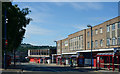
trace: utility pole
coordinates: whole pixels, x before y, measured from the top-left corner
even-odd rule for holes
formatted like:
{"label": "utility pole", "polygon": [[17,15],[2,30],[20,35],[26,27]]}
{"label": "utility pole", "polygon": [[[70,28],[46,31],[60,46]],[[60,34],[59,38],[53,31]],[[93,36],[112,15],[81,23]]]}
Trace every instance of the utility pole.
{"label": "utility pole", "polygon": [[5,39],[4,37],[5,41],[4,52],[4,67],[6,70],[6,53],[8,41],[7,40],[7,25],[5,25],[9,22],[8,21],[6,14],[7,16],[7,12],[5,8],[5,22],[4,31]]}
{"label": "utility pole", "polygon": [[13,50],[14,56],[14,67],[16,63],[16,59],[15,55],[16,57],[15,53],[15,49]]}
{"label": "utility pole", "polygon": [[92,45],[93,47],[92,42],[92,26],[91,25],[87,25],[87,27],[90,27],[91,31],[91,71],[92,69]]}
{"label": "utility pole", "polygon": [[[56,43],[56,54],[57,52],[57,41],[53,41]],[[55,57],[53,55],[53,58],[52,57],[53,61],[55,60],[53,59]]]}

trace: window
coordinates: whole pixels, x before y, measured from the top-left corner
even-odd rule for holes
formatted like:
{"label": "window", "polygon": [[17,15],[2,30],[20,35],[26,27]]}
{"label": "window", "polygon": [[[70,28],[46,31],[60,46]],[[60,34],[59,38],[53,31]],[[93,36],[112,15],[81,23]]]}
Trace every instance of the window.
{"label": "window", "polygon": [[118,22],[118,28],[120,28],[120,22]]}
{"label": "window", "polygon": [[110,25],[107,25],[107,32],[110,32]]}
{"label": "window", "polygon": [[107,45],[110,45],[110,39],[107,39]]}
{"label": "window", "polygon": [[100,33],[104,33],[103,32],[102,30],[104,29],[100,28]]}
{"label": "window", "polygon": [[115,38],[112,38],[112,45],[115,45],[116,43]]}
{"label": "window", "polygon": [[112,31],[115,30],[115,24],[112,24]]}
{"label": "window", "polygon": [[118,37],[118,45],[120,45],[120,37]]}
{"label": "window", "polygon": [[65,46],[68,46],[68,41],[65,41]]}
{"label": "window", "polygon": [[98,42],[99,41],[95,40],[95,47],[98,47]]}
{"label": "window", "polygon": [[81,48],[81,36],[79,36],[79,48]]}
{"label": "window", "polygon": [[95,33],[96,34],[98,34],[98,30],[96,28]]}
{"label": "window", "polygon": [[60,51],[60,49],[57,49],[58,54]]}
{"label": "window", "polygon": [[92,31],[92,37],[93,35],[93,29]]}
{"label": "window", "polygon": [[81,43],[81,48],[83,48],[83,36],[80,36],[81,41],[80,39]]}
{"label": "window", "polygon": [[87,36],[89,36],[89,30],[87,33]]}
{"label": "window", "polygon": [[103,45],[103,40],[101,38],[100,43],[101,48]]}
{"label": "window", "polygon": [[93,40],[92,43],[92,49],[94,45],[94,44]]}
{"label": "window", "polygon": [[58,46],[60,46],[60,43],[58,43]]}
{"label": "window", "polygon": [[62,46],[64,46],[64,42],[62,42]]}
{"label": "window", "polygon": [[90,47],[90,43],[88,41],[87,46],[89,49]]}

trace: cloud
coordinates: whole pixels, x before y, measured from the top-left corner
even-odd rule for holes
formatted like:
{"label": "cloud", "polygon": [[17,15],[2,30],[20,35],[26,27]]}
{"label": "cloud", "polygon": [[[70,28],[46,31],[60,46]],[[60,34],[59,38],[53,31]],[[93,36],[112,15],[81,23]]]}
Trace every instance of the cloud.
{"label": "cloud", "polygon": [[61,35],[57,35],[59,36],[55,36],[57,37],[53,40],[56,41],[58,41],[66,38],[68,38]]}
{"label": "cloud", "polygon": [[88,20],[96,21],[100,20],[98,21],[105,21],[111,18],[113,18],[113,16],[108,16],[110,17],[88,17]]}
{"label": "cloud", "polygon": [[34,21],[30,21],[32,22],[41,24],[39,23],[45,23],[47,18],[51,17],[52,15],[48,13],[37,12],[35,13],[33,14],[35,15],[32,14],[27,17],[31,17],[33,20]]}
{"label": "cloud", "polygon": [[83,25],[85,24],[81,25],[73,25],[73,27],[79,30],[82,30],[87,28],[87,25]]}
{"label": "cloud", "polygon": [[30,37],[32,35],[43,35],[41,36],[46,35],[50,35],[54,33],[54,32],[55,31],[44,28],[34,25],[29,24],[31,25],[27,26],[25,37]]}
{"label": "cloud", "polygon": [[[50,7],[46,3],[37,3],[36,5],[38,5],[38,6],[34,6],[35,5],[29,4],[24,6],[25,9],[26,7],[29,8],[31,10],[31,13],[29,15],[27,15],[27,17],[31,17],[34,20],[30,22],[34,22],[34,23],[45,23],[47,18],[54,16],[48,12],[50,11]],[[39,5],[38,4],[39,4]]]}
{"label": "cloud", "polygon": [[62,3],[56,3],[58,2],[54,3],[55,5],[60,6],[65,6],[63,5],[67,4],[72,7],[78,10],[86,10],[90,9],[99,10],[103,8],[103,5],[99,3],[95,2],[74,2],[64,3],[60,2]]}
{"label": "cloud", "polygon": [[101,3],[90,2],[86,2],[84,3],[70,3],[71,6],[76,9],[81,10],[86,10],[90,9],[99,10],[103,8],[103,5],[99,4]]}
{"label": "cloud", "polygon": [[57,2],[53,3],[57,6],[62,6],[66,3]]}
{"label": "cloud", "polygon": [[[114,18],[115,16],[106,16],[106,17],[105,16],[104,17],[102,16],[101,17],[88,17],[88,18],[86,18],[86,20],[91,20],[90,24],[93,24],[93,26],[98,25],[108,20],[108,19]],[[117,17],[117,16],[116,17]]]}

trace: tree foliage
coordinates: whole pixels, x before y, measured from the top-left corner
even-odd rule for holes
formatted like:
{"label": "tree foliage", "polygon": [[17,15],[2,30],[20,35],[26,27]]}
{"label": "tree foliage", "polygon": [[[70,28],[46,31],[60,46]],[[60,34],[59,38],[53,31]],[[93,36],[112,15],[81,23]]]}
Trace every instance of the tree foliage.
{"label": "tree foliage", "polygon": [[30,12],[29,8],[25,8],[21,9],[17,6],[19,5],[12,5],[12,3],[10,2],[6,2],[2,3],[2,26],[3,24],[2,29],[2,33],[3,31],[2,35],[3,41],[2,40],[3,44],[3,48],[4,48],[5,40],[4,39],[5,35],[4,31],[5,32],[4,30],[5,26],[4,28],[5,20],[5,11],[6,9],[8,22],[7,25],[7,41],[8,39],[7,51],[11,51],[17,49],[18,47],[21,43],[24,37],[24,35],[26,30],[25,29],[28,24],[29,24],[32,19],[27,17],[26,17],[31,11]]}

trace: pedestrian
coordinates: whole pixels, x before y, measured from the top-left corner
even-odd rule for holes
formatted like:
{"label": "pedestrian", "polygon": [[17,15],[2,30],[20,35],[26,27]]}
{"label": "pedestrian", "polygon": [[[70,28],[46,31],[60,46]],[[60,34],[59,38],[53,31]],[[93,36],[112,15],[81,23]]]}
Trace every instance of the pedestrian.
{"label": "pedestrian", "polygon": [[64,60],[64,62],[64,67],[66,64]]}
{"label": "pedestrian", "polygon": [[70,67],[73,67],[73,63],[71,58],[70,63],[71,61]]}

